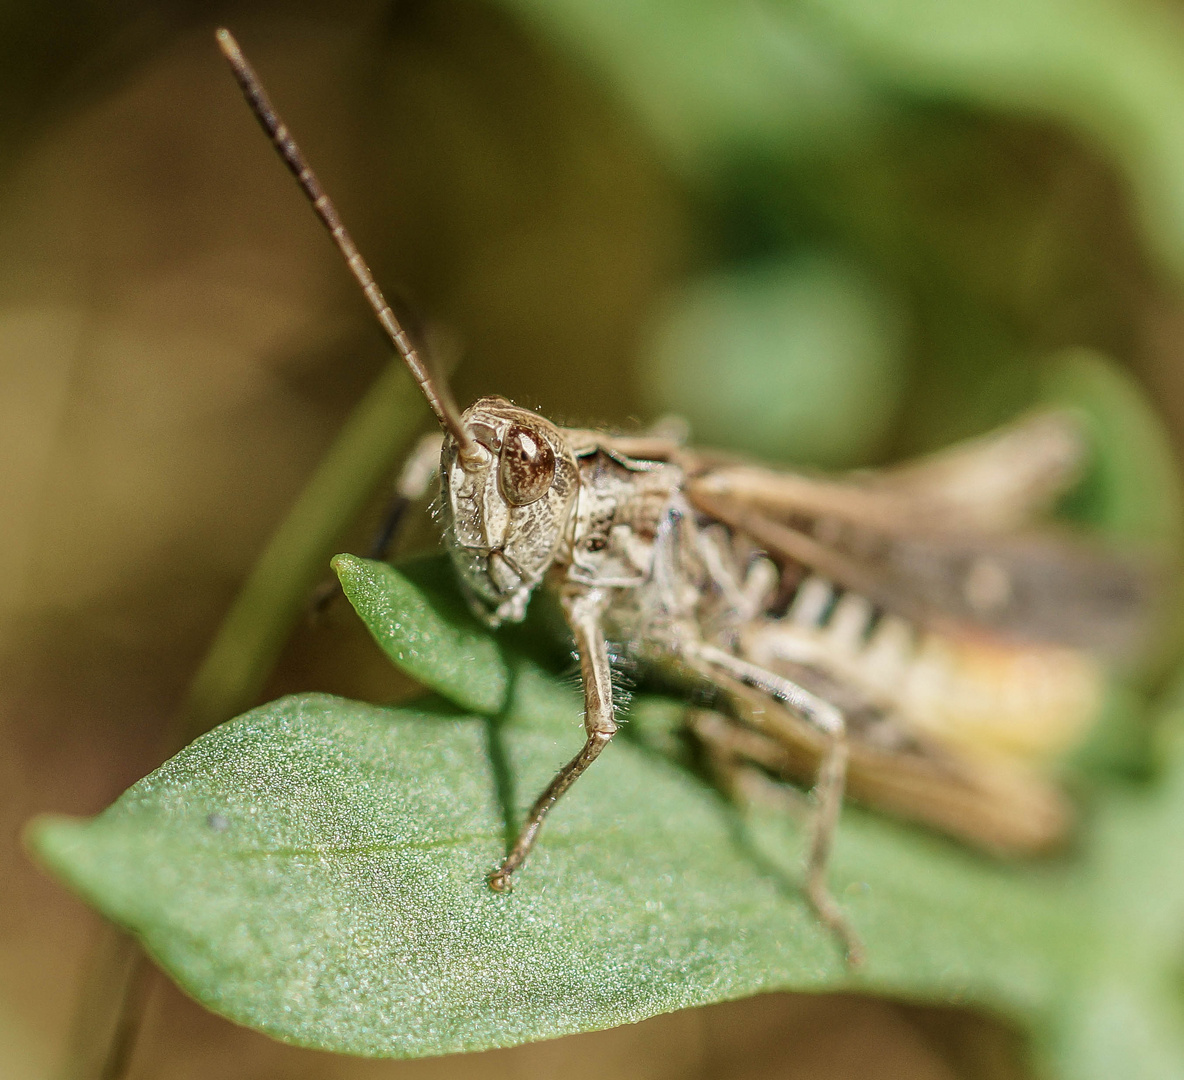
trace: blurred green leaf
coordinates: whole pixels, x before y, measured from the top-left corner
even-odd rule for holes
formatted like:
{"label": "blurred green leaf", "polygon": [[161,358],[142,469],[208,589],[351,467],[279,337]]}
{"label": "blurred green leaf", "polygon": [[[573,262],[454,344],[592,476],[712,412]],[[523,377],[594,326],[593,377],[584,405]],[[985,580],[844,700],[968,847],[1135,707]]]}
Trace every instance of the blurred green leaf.
{"label": "blurred green leaf", "polygon": [[1184,1010],[1180,995],[1182,968],[1181,937],[1184,932],[1184,861],[1179,858],[1179,838],[1184,827],[1184,676],[1180,672],[1161,712],[1159,729],[1164,736],[1164,758],[1158,786],[1109,790],[1091,825],[1088,850],[1082,854],[1081,887],[1077,897],[1091,912],[1091,922],[1078,942],[1051,1023],[1040,1028],[1038,1049],[1056,1075],[1073,1080],[1104,1080],[1116,1076],[1150,1080],[1180,1076],[1184,1065]]}
{"label": "blurred green leaf", "polygon": [[843,55],[843,49],[816,31],[811,19],[786,6],[731,4],[708,0],[637,4],[613,0],[595,4],[577,0],[505,0],[504,6],[519,14],[585,65],[644,120],[650,132],[680,166],[694,174],[708,173],[738,147],[795,145],[821,147],[848,136],[881,108],[864,75]]}
{"label": "blurred green leaf", "polygon": [[862,464],[881,454],[905,386],[905,321],[898,305],[874,279],[847,260],[816,253],[711,276],[687,287],[672,299],[658,325],[642,374],[656,407],[671,409],[689,419],[697,442],[746,450],[772,459],[831,466]]}
{"label": "blurred green leaf", "polygon": [[954,0],[789,0],[754,6],[705,1],[638,5],[560,0],[505,0],[506,5],[602,76],[682,166],[701,176],[717,172],[739,150],[766,156],[842,158],[919,100],[956,102],[1061,122],[1118,164],[1134,186],[1147,244],[1178,276],[1184,274],[1184,148],[1177,129],[1184,112],[1184,29],[1169,5],[1115,0],[1004,0],[972,5]]}
{"label": "blurred green leaf", "polygon": [[1171,5],[1135,0],[999,0],[972,5],[952,0],[807,0],[777,5],[778,10],[812,18],[817,32],[839,47],[873,79],[909,93],[960,101],[1021,115],[1037,115],[1061,121],[1119,165],[1135,189],[1135,203],[1148,245],[1178,277],[1184,273],[1184,146],[1178,131],[1184,112],[1184,28]]}
{"label": "blurred green leaf", "polygon": [[[1070,349],[1048,358],[1040,370],[1039,400],[1071,405],[1087,417],[1093,450],[1088,471],[1060,507],[1063,513],[1120,543],[1130,544],[1145,555],[1158,579],[1155,635],[1136,670],[1127,677],[1136,687],[1155,686],[1179,658],[1184,634],[1180,573],[1184,551],[1184,488],[1168,431],[1137,383],[1105,357],[1086,349]],[[1129,706],[1120,713],[1109,709],[1093,740],[1101,746],[1123,728],[1136,733],[1136,743],[1145,740],[1149,729],[1146,717]]]}
{"label": "blurred green leaf", "polygon": [[1175,555],[1184,541],[1184,500],[1176,457],[1165,425],[1135,381],[1113,363],[1088,349],[1072,349],[1049,358],[1042,370],[1041,399],[1074,406],[1087,415],[1094,452],[1090,470],[1073,494],[1068,508],[1074,517],[1119,538],[1153,545]]}

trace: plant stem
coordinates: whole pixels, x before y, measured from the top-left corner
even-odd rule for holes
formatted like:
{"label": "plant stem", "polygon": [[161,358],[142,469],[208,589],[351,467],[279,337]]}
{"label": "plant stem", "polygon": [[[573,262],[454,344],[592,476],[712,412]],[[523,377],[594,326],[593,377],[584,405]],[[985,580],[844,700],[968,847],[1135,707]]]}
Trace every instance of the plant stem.
{"label": "plant stem", "polygon": [[[355,519],[417,433],[422,406],[401,360],[391,362],[355,409],[265,548],[225,617],[168,729],[170,756],[199,735],[251,706],[256,701],[346,526]],[[113,924],[104,924],[75,1016],[71,1045],[62,1080],[116,1080],[125,1072],[147,996],[148,962],[136,939]]]}
{"label": "plant stem", "polygon": [[393,360],[358,405],[256,563],[221,626],[193,680],[177,717],[173,753],[206,731],[252,705],[263,688],[294,625],[307,606],[311,590],[323,576],[344,528],[353,521],[408,447],[418,430],[422,406],[402,362]]}

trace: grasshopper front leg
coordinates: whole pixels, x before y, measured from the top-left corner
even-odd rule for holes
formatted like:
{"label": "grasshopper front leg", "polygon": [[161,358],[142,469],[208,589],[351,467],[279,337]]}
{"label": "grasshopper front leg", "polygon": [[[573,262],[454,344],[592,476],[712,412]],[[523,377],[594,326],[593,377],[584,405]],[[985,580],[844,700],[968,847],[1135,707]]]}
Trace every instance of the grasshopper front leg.
{"label": "grasshopper front leg", "polygon": [[421,437],[412,453],[405,461],[383,515],[380,526],[372,539],[368,557],[377,560],[386,559],[408,511],[411,506],[425,497],[438,477],[443,437],[440,432],[432,432]]}
{"label": "grasshopper front leg", "polygon": [[514,844],[502,864],[488,877],[489,885],[494,891],[509,892],[512,888],[511,875],[524,861],[533,847],[545,817],[559,799],[598,756],[619,728],[614,716],[608,646],[602,626],[602,615],[608,601],[606,590],[596,589],[572,588],[560,598],[567,620],[575,639],[584,690],[586,742],[579,753],[563,767],[535,802]]}
{"label": "grasshopper front leg", "polygon": [[[411,455],[406,459],[384,511],[380,526],[372,538],[367,557],[374,560],[387,560],[410,507],[425,497],[438,476],[443,438],[442,433],[434,432],[421,437]],[[335,578],[320,585],[314,593],[310,607],[313,618],[321,616],[333,601],[341,595],[341,583]]]}

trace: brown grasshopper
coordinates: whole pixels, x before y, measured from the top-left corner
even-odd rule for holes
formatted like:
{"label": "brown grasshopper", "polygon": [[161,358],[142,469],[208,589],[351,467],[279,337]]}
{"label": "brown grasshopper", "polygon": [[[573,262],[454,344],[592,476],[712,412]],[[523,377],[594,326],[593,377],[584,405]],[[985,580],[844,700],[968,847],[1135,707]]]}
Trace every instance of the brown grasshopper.
{"label": "brown grasshopper", "polygon": [[[1062,792],[1029,765],[1033,756],[1071,741],[1098,709],[1103,669],[1094,654],[1127,648],[1143,624],[1147,585],[1140,566],[1076,537],[1033,526],[1033,521],[1078,475],[1087,449],[1083,432],[1070,411],[1039,412],[984,438],[891,470],[827,479],[786,472],[695,449],[660,433],[630,437],[561,427],[502,398],[487,396],[460,413],[399,324],[332,205],[229,32],[217,37],[255,114],[334,238],[394,346],[418,382],[444,432],[425,452],[439,462],[448,551],[473,610],[491,627],[522,620],[533,592],[545,583],[556,590],[574,640],[584,692],[586,742],[539,796],[509,853],[488,878],[493,890],[507,892],[551,809],[619,730],[613,702],[610,642],[716,690],[728,714],[697,710],[689,723],[721,780],[740,797],[766,794],[774,776],[813,782],[814,806],[806,879],[808,901],[857,962],[862,949],[827,888],[828,855],[846,788],[862,800],[1001,853],[1039,852],[1063,838],[1071,816]],[[420,453],[407,474],[426,490],[431,472]]]}

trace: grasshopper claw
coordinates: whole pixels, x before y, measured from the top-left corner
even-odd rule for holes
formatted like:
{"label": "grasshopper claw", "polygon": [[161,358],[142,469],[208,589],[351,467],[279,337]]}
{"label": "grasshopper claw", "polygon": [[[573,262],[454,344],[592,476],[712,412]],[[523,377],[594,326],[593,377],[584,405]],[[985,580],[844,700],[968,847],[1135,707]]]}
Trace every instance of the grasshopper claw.
{"label": "grasshopper claw", "polygon": [[502,868],[498,868],[490,873],[487,879],[489,887],[492,891],[499,893],[509,893],[513,891],[513,885],[511,876],[511,872]]}

